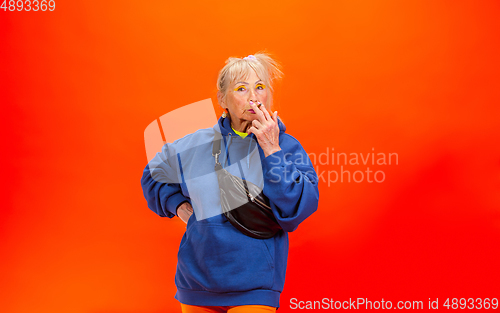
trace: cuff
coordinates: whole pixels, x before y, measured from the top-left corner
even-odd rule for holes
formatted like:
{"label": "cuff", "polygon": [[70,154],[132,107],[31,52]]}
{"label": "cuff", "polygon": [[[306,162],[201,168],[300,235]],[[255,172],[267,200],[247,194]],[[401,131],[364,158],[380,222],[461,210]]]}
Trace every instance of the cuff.
{"label": "cuff", "polygon": [[166,209],[172,214],[177,216],[177,210],[178,206],[185,202],[189,202],[189,200],[180,193],[176,193],[168,198],[166,202]]}

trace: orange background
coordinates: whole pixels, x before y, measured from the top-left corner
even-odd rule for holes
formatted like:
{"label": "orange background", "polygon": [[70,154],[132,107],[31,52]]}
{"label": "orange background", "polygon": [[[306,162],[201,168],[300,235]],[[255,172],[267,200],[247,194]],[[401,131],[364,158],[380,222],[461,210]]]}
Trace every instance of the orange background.
{"label": "orange background", "polygon": [[[322,154],[328,148],[347,153],[398,153],[398,165],[373,167],[387,174],[383,183],[320,183],[320,209],[291,234],[287,278],[279,312],[290,312],[289,299],[312,300],[366,297],[371,300],[423,300],[452,297],[500,297],[500,251],[500,148],[499,144],[500,91],[500,5],[499,1],[343,1],[213,1],[144,2],[132,1],[58,1],[55,12],[0,12],[0,87],[2,148],[0,300],[1,312],[65,312],[80,313],[179,312],[174,283],[177,249],[185,227],[179,219],[160,218],[148,209],[139,183],[146,160],[143,135],[144,128],[157,117],[184,105],[215,96],[217,74],[229,56],[241,57],[266,49],[283,65],[285,79],[276,87],[275,104],[291,135],[298,138],[308,153]],[[340,170],[336,165],[319,165],[319,171]]]}

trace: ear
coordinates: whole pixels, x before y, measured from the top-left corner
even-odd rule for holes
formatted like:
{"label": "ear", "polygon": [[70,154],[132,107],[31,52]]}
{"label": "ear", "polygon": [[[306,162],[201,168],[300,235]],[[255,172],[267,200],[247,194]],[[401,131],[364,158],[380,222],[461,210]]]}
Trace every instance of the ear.
{"label": "ear", "polygon": [[223,99],[223,95],[219,90],[217,93],[217,97],[219,105],[224,109],[228,108],[227,107],[224,100]]}

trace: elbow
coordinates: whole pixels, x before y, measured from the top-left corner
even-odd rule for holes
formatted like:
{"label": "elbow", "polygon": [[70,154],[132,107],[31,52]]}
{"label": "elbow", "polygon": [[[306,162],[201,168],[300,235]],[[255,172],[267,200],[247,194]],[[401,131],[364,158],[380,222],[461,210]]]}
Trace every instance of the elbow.
{"label": "elbow", "polygon": [[288,223],[280,223],[280,225],[285,232],[291,232],[295,231],[298,227],[298,224]]}
{"label": "elbow", "polygon": [[153,180],[150,174],[148,166],[147,165],[141,178],[141,185],[144,197],[147,203],[148,208],[159,216],[163,217],[168,216],[162,211],[159,199],[159,195],[157,194],[156,189],[157,182]]}
{"label": "elbow", "polygon": [[318,207],[318,201],[310,201],[306,206],[302,206],[297,210],[295,215],[286,218],[282,217],[279,218],[278,221],[283,230],[287,232],[291,232],[295,231],[302,222],[316,211]]}

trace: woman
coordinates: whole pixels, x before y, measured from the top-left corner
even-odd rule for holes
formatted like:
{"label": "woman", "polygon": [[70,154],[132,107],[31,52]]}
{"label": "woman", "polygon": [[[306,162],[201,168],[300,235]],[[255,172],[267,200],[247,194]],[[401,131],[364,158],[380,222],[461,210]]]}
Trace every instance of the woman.
{"label": "woman", "polygon": [[[259,53],[243,58],[229,58],[219,74],[217,99],[224,112],[213,128],[203,129],[166,145],[145,168],[141,182],[149,208],[161,216],[173,217],[177,216],[188,224],[180,245],[175,279],[177,290],[175,297],[181,304],[182,312],[274,312],[279,305],[279,298],[284,285],[288,251],[288,232],[294,231],[301,222],[316,210],[319,197],[317,176],[307,154],[296,139],[285,133],[285,127],[275,112],[271,113],[273,82],[282,75],[277,63],[266,53]],[[262,188],[269,201],[272,212],[281,229],[272,238],[258,239],[245,235],[231,224],[222,212],[220,190],[214,167],[213,146],[216,133],[222,134],[220,162],[228,172],[235,176],[241,177]]]}

